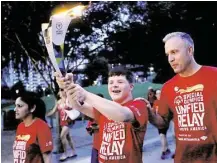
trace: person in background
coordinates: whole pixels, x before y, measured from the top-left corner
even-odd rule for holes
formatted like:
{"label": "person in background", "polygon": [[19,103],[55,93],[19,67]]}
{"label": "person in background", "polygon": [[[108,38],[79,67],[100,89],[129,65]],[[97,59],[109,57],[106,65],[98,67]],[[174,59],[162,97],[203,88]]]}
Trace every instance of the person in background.
{"label": "person in background", "polygon": [[[99,138],[99,126],[96,121],[95,122],[92,118],[92,120],[90,120],[89,119],[88,124],[86,128],[87,132],[92,136],[93,134],[93,144],[91,158],[91,163],[99,163],[98,158],[98,151],[100,147]],[[104,98],[103,94],[98,93],[97,95],[103,98]]]}
{"label": "person in background", "polygon": [[[46,116],[50,116],[57,112],[58,111],[60,119],[61,132],[60,135],[61,143],[62,141],[63,151],[64,151],[60,157],[60,161],[64,161],[68,158],[76,157],[77,155],[75,151],[74,144],[73,146],[73,141],[70,135],[70,128],[73,124],[73,121],[70,119],[65,111],[65,109],[70,110],[71,108],[66,105],[66,94],[62,88],[59,92],[60,98],[57,102],[53,109],[49,112],[48,112]],[[69,145],[72,151],[71,151],[69,155],[67,152],[67,145]]]}
{"label": "person in background", "polygon": [[[160,129],[158,129],[158,131],[160,136],[162,148],[161,160],[162,158],[163,160],[167,158],[167,157],[171,152],[168,146],[168,142],[166,136],[167,132],[169,128],[169,124],[167,127]],[[158,89],[157,91],[156,89],[156,100],[154,101],[153,108],[155,111],[157,115],[159,110],[160,109],[159,106],[161,92],[162,91]]]}
{"label": "person in background", "polygon": [[155,92],[156,93],[154,89],[152,88],[150,88],[149,90],[148,88],[147,99],[153,108],[154,101],[156,100]]}
{"label": "person in background", "polygon": [[52,134],[50,129],[46,122],[45,117],[46,110],[45,103],[32,92],[25,92],[19,96],[16,100],[15,105],[15,118],[23,121],[17,127],[15,140],[13,146],[14,162],[37,163],[51,163],[51,154],[53,147]]}

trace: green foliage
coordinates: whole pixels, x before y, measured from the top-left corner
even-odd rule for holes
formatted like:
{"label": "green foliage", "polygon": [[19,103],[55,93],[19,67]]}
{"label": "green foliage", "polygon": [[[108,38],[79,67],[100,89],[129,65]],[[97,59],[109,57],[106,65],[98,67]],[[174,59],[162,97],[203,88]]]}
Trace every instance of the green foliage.
{"label": "green foliage", "polygon": [[[163,82],[169,79],[172,75],[165,56],[162,39],[167,33],[175,31],[184,31],[190,33],[195,42],[195,55],[196,59],[199,63],[217,66],[217,50],[216,46],[217,42],[217,13],[217,2],[150,2],[152,1],[144,2],[111,1],[111,2],[100,1],[98,2],[93,2],[82,18],[71,24],[69,28],[69,32],[66,37],[65,53],[65,57],[74,60],[80,58],[84,58],[102,56],[106,58],[109,63],[120,63],[143,64],[145,70],[150,63],[153,63],[156,70],[159,70],[162,78],[157,81]],[[26,65],[27,58],[17,42],[15,37],[15,33],[18,35],[32,58],[39,60],[45,61],[47,54],[42,42],[40,40],[41,23],[48,22],[52,10],[58,6],[63,8],[69,4],[76,4],[77,2],[12,2],[2,2],[2,69],[9,63],[9,54],[11,54],[16,68],[19,62],[24,70],[28,69]],[[71,49],[71,53],[67,54]],[[23,61],[21,58],[23,55]]]}

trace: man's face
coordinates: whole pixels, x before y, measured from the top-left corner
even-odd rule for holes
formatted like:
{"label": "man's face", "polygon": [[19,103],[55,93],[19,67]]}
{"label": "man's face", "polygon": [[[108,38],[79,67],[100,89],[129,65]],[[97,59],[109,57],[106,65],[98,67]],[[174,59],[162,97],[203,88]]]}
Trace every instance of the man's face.
{"label": "man's face", "polygon": [[128,98],[131,94],[131,92],[133,88],[133,84],[130,84],[126,78],[126,76],[121,75],[119,76],[113,76],[109,77],[108,82],[108,90],[111,97],[113,101],[114,101],[121,104],[122,102]]}
{"label": "man's face", "polygon": [[168,61],[175,73],[181,73],[185,71],[187,67],[190,63],[193,56],[193,52],[192,47],[187,46],[185,42],[185,41],[178,37],[174,37],[165,42],[165,52],[168,57]]}
{"label": "man's face", "polygon": [[20,97],[16,99],[15,106],[15,108],[14,112],[15,110],[15,115],[16,119],[23,119],[28,116],[30,112],[28,107],[28,103],[27,105],[24,101],[22,101]]}

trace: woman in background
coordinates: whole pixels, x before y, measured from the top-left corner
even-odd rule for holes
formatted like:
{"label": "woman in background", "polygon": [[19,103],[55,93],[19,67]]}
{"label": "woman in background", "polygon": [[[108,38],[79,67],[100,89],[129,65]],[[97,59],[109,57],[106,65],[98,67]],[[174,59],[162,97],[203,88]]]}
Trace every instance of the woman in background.
{"label": "woman in background", "polygon": [[[68,158],[75,157],[77,156],[70,134],[69,130],[71,125],[72,125],[73,121],[70,119],[65,111],[66,110],[72,110],[66,104],[66,93],[62,90],[64,89],[60,89],[59,96],[60,94],[60,99],[59,99],[54,107],[47,115],[47,116],[51,116],[52,115],[58,111],[60,116],[60,122],[61,130],[60,137],[63,147],[63,151],[64,151],[60,157],[60,161],[64,161]],[[72,150],[73,151],[69,154],[67,154],[67,144],[69,145]]]}
{"label": "woman in background", "polygon": [[15,140],[13,146],[14,162],[37,163],[51,163],[51,152],[53,148],[52,134],[50,129],[46,122],[45,118],[45,114],[46,110],[45,103],[32,92],[25,92],[16,99],[15,106],[15,115],[16,119],[20,119],[22,121],[17,128]]}

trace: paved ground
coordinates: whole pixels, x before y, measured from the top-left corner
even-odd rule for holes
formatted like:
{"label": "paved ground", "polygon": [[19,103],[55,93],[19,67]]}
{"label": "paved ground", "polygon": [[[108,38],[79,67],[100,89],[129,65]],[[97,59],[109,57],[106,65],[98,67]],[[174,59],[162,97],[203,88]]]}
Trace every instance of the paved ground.
{"label": "paved ground", "polygon": [[[80,121],[76,121],[76,122],[72,129],[71,130],[71,134],[73,139],[75,143],[76,151],[78,155],[77,158],[69,159],[63,162],[66,163],[89,163],[90,161],[90,157],[92,145],[92,137],[88,135],[85,129],[86,125],[87,124]],[[167,159],[162,161],[160,158],[161,150],[160,141],[157,129],[152,126],[153,125],[148,125],[147,133],[145,138],[143,150],[144,150],[143,155],[143,162],[146,163],[173,163],[173,160],[170,158]],[[12,146],[15,135],[15,131],[1,131],[1,151],[1,162],[4,163],[12,163],[13,159]],[[171,128],[168,133],[168,138],[170,147],[174,152],[174,145],[172,137],[172,133]],[[53,154],[52,159],[52,163],[58,163],[59,157],[59,155],[55,154]],[[55,129],[56,128],[52,129],[53,135],[54,140],[56,136],[55,132]]]}

